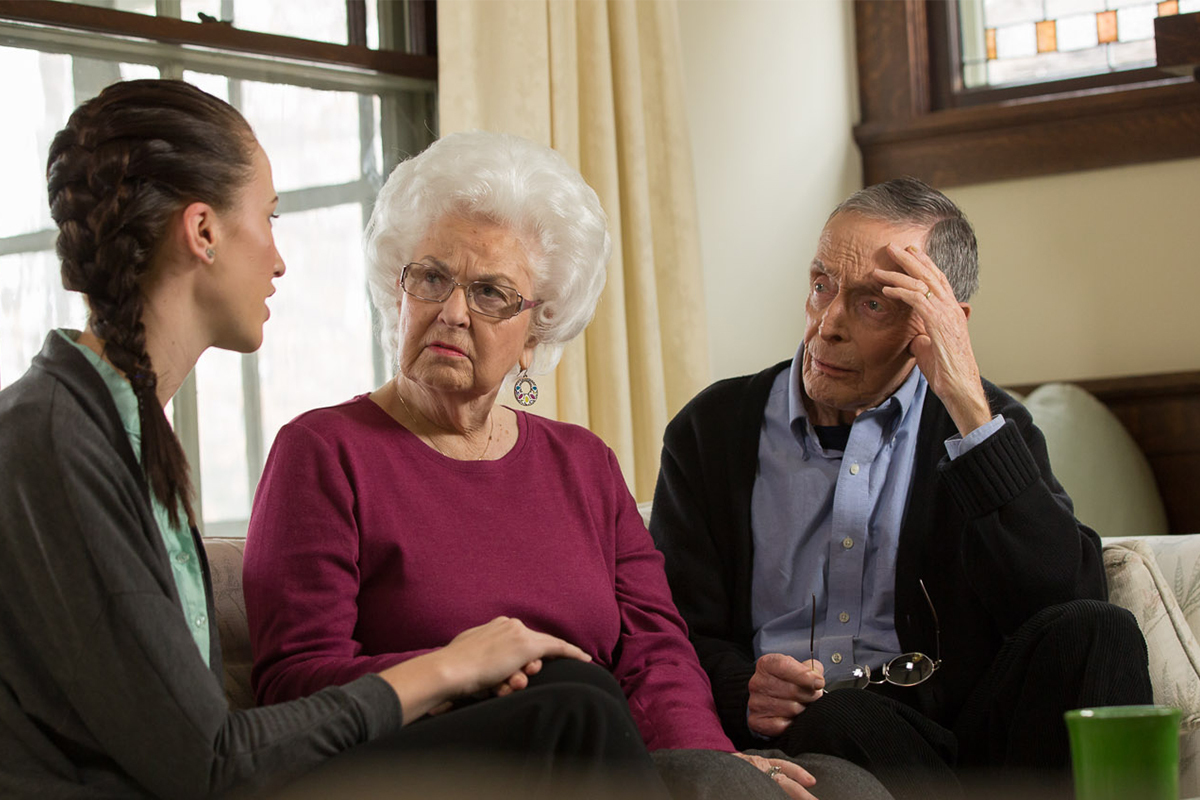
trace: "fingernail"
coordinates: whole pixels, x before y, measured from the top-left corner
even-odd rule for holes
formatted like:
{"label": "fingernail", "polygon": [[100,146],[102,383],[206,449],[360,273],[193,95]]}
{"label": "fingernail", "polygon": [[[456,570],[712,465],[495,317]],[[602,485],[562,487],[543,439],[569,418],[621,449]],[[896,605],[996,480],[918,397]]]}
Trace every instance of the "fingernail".
{"label": "fingernail", "polygon": [[913,245],[910,245],[905,248],[906,251],[915,255],[919,253],[919,251],[917,247]]}

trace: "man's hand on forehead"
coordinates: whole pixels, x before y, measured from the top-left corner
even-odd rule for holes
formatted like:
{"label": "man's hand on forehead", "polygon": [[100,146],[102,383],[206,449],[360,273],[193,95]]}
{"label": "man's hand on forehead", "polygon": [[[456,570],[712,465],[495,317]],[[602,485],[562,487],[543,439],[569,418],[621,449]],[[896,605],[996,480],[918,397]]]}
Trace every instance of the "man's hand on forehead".
{"label": "man's hand on forehead", "polygon": [[892,243],[885,249],[900,270],[875,269],[874,277],[883,284],[883,295],[905,302],[914,311],[920,331],[909,346],[933,393],[942,400],[963,437],[990,420],[991,416],[967,329],[970,306],[958,302],[946,276],[927,254],[915,245],[902,246]]}

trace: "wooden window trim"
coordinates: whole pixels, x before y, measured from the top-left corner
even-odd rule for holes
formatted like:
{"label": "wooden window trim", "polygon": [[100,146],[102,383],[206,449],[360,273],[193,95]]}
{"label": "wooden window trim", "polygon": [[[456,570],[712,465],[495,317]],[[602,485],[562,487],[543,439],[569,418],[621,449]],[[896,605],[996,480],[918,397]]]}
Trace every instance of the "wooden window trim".
{"label": "wooden window trim", "polygon": [[[1195,67],[1180,66],[1173,72],[1160,69],[1138,71],[1135,84],[1124,83],[1130,76],[1118,76],[1114,85],[1046,84],[1038,95],[997,97],[975,103],[947,101],[950,90],[933,79],[935,72],[946,74],[947,50],[931,47],[931,24],[944,24],[946,11],[937,5],[954,0],[855,0],[861,120],[853,132],[862,154],[864,180],[867,185],[901,175],[912,175],[942,187],[1200,156],[1200,81],[1194,80]],[[1193,25],[1189,15],[1156,19],[1156,32],[1166,22],[1172,42],[1178,29]]]}
{"label": "wooden window trim", "polygon": [[[261,54],[281,58],[362,68],[384,74],[427,80],[437,80],[437,54],[413,54],[390,50],[374,50],[358,44],[342,45],[273,34],[238,29],[229,24],[193,22],[77,4],[31,0],[0,0],[0,18],[29,23],[129,36],[171,44],[188,45]],[[426,1],[408,4],[415,14],[426,15]],[[357,16],[352,2],[349,7],[352,26]]]}

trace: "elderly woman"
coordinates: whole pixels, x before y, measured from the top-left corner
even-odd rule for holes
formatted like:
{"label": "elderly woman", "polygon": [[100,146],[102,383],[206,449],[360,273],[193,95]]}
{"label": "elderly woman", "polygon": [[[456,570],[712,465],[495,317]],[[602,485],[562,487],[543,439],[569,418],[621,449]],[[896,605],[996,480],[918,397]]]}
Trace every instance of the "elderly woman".
{"label": "elderly woman", "polygon": [[[662,565],[609,447],[585,429],[496,404],[502,385],[513,378],[516,403],[532,404],[537,391],[527,372],[552,370],[564,346],[588,325],[602,288],[611,244],[598,197],[555,151],[516,137],[476,132],[447,136],[394,171],[380,194],[366,235],[372,297],[382,320],[383,345],[395,356],[396,376],[372,393],[302,415],[279,431],[255,500],[245,555],[246,602],[256,659],[253,682],[263,703],[299,697],[441,648],[462,630],[502,614],[580,646],[598,667],[575,665],[567,679],[610,686],[624,695],[648,749],[734,750],[716,718],[712,694],[670,596]],[[805,797],[815,778],[791,761],[747,758],[794,797]],[[747,764],[716,754],[722,770],[742,771],[768,795],[780,792]],[[542,679],[537,662],[494,690],[503,696]]]}

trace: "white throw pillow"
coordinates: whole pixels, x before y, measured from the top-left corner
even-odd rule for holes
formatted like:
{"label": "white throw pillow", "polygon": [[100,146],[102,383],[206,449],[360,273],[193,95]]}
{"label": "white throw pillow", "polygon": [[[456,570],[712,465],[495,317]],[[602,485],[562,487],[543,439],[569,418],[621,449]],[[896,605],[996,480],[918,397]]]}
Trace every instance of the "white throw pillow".
{"label": "white throw pillow", "polygon": [[1115,415],[1091,394],[1073,384],[1049,383],[1036,388],[1023,402],[1046,438],[1052,470],[1074,502],[1076,516],[1104,537],[1162,535],[1168,532],[1165,509],[1152,472],[1143,453]]}

